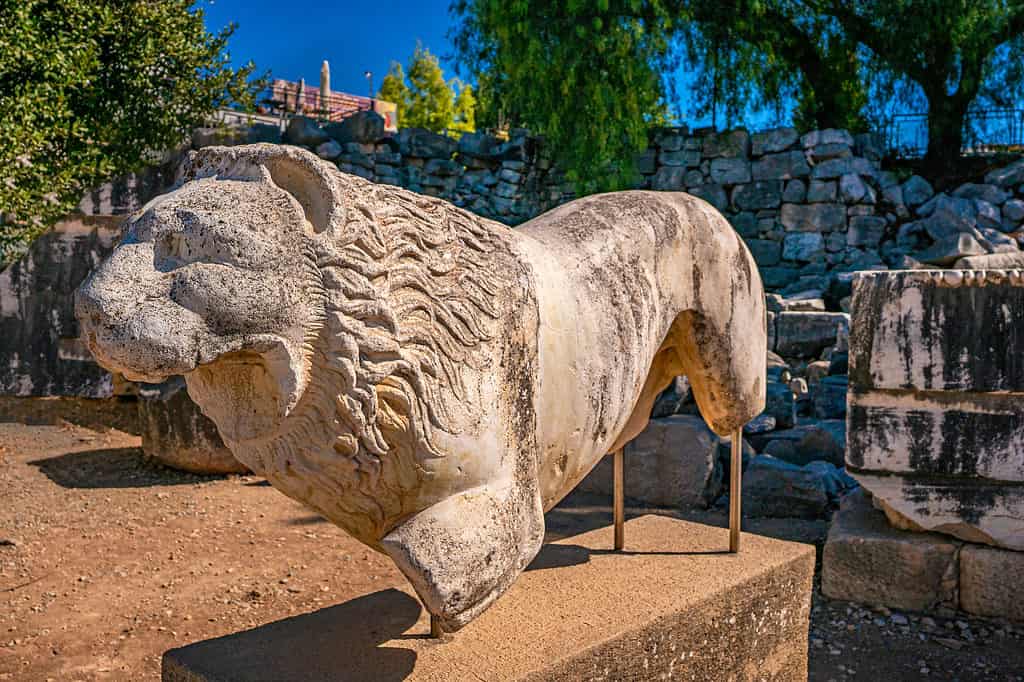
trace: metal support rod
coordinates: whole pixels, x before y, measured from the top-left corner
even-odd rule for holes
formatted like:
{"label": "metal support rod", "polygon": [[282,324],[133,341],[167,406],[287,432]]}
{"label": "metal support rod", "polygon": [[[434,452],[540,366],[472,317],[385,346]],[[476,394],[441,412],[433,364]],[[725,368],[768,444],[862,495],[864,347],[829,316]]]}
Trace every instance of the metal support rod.
{"label": "metal support rod", "polygon": [[439,639],[443,637],[443,631],[441,627],[441,621],[437,616],[431,615],[430,618],[430,637],[434,639]]}
{"label": "metal support rod", "polygon": [[741,509],[742,453],[742,428],[738,428],[732,435],[730,473],[730,489],[729,498],[730,502],[729,515],[729,551],[736,554],[739,550],[740,544],[741,522],[742,517]]}
{"label": "metal support rod", "polygon": [[624,522],[625,518],[624,505],[624,456],[623,449],[621,448],[614,452],[613,514],[614,518],[614,548],[617,552],[624,548]]}

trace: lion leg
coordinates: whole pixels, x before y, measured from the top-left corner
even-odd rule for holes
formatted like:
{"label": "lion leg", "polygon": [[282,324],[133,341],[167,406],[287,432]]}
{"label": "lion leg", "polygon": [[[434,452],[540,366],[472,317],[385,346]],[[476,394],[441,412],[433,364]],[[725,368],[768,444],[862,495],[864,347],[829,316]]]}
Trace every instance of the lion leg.
{"label": "lion leg", "polygon": [[404,574],[444,631],[453,632],[468,623],[504,593],[539,551],[543,541],[544,523],[541,498],[535,481],[526,480],[504,487],[489,485],[473,488],[443,500],[408,519],[382,539],[382,547]]}

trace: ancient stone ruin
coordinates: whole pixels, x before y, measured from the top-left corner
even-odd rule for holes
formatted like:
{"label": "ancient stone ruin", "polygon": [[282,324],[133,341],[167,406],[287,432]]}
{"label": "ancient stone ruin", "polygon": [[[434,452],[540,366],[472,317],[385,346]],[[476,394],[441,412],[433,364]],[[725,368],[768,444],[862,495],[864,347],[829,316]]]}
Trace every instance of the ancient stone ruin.
{"label": "ancient stone ruin", "polygon": [[[862,497],[853,498],[832,531],[826,551],[824,589],[830,596],[918,609],[947,605],[986,616],[1021,617],[1019,583],[1006,577],[1024,571],[1024,477],[1024,366],[1021,362],[1024,339],[1024,274],[1019,270],[936,270],[864,273],[856,279],[851,335],[847,465],[869,494],[878,518],[873,521]],[[889,551],[888,561],[871,558],[870,546],[881,556]]]}

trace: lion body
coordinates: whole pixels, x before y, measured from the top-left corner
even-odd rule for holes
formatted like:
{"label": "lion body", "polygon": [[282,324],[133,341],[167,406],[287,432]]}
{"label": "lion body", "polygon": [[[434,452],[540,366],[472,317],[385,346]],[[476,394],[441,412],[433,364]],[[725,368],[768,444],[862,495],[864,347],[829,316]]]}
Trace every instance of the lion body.
{"label": "lion body", "polygon": [[626,192],[590,197],[567,204],[514,230],[435,199],[347,175],[300,149],[257,145],[203,150],[192,159],[181,188],[154,201],[133,218],[124,242],[81,288],[76,305],[87,343],[102,364],[146,381],[184,373],[191,396],[214,422],[236,457],[279,489],[394,559],[429,607],[451,630],[462,626],[500,595],[538,551],[543,537],[543,513],[566,495],[606,453],[623,445],[644,427],[656,396],[677,374],[688,374],[702,412],[714,430],[726,434],[764,409],[764,293],[751,255],[723,218],[703,201],[678,193]]}

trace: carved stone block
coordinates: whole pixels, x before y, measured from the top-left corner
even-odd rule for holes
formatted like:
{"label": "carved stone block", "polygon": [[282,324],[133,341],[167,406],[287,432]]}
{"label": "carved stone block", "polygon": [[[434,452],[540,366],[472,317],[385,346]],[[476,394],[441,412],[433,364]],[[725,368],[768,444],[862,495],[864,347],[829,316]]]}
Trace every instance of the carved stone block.
{"label": "carved stone block", "polygon": [[850,340],[847,461],[849,469],[874,496],[895,527],[948,533],[964,540],[1024,550],[1024,277],[1020,271],[946,271],[863,272],[855,282]]}
{"label": "carved stone block", "polygon": [[382,590],[350,601],[241,632],[172,649],[162,656],[162,682],[252,682],[267,680],[335,681],[340,680],[406,680],[410,682],[444,682],[459,680],[555,682],[582,680],[756,680],[768,682],[806,682],[808,660],[807,641],[814,559],[814,547],[755,535],[744,536],[744,551],[737,556],[720,552],[728,537],[724,529],[657,516],[644,516],[626,521],[627,554],[610,552],[612,528],[601,528],[547,545],[505,598],[454,637],[439,644],[424,637],[429,620],[413,596],[397,589]]}

